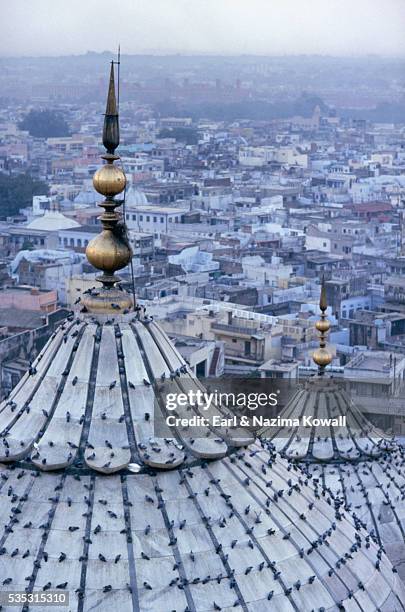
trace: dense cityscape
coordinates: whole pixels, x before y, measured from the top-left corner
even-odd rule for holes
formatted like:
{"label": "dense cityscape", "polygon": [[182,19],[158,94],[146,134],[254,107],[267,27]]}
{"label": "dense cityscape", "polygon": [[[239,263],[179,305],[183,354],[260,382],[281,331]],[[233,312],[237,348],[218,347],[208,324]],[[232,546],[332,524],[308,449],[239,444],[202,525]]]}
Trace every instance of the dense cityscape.
{"label": "dense cityscape", "polygon": [[[385,423],[402,434],[398,409],[405,369],[405,228],[403,219],[405,150],[404,62],[398,60],[301,57],[281,58],[150,57],[122,56],[120,70],[121,162],[127,177],[124,216],[133,253],[132,265],[121,272],[122,286],[132,293],[132,274],[138,300],[159,321],[198,376],[245,375],[292,379],[309,376],[317,370],[310,357],[317,344],[316,322],[321,280],[325,282],[331,331],[329,341],[334,358],[329,371],[346,380],[371,412],[381,412],[381,394],[384,398]],[[95,271],[85,258],[85,247],[99,230],[100,196],[92,187],[92,177],[98,165],[106,78],[104,68],[107,54],[89,54],[73,58],[2,59],[2,106],[0,117],[1,292],[0,299],[2,393],[7,395],[63,316],[96,284]]]}

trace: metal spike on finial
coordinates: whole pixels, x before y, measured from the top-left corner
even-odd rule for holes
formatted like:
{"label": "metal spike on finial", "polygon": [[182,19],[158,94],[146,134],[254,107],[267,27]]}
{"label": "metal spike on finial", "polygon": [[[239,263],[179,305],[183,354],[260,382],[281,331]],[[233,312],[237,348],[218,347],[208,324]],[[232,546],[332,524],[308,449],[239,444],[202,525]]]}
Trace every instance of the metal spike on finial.
{"label": "metal spike on finial", "polygon": [[115,151],[119,144],[120,137],[119,132],[119,125],[118,114],[115,90],[114,65],[114,61],[111,61],[110,77],[104,122],[103,131],[103,144],[106,149],[108,154],[114,155]]}
{"label": "metal spike on finial", "polygon": [[319,376],[323,376],[325,371],[326,366],[330,364],[332,360],[332,356],[326,348],[326,337],[330,327],[330,323],[327,318],[326,314],[327,306],[325,280],[323,275],[321,285],[321,289],[319,306],[321,311],[321,318],[316,322],[315,327],[320,332],[319,341],[319,348],[313,353],[312,357],[314,361],[318,366],[318,370]]}
{"label": "metal spike on finial", "polygon": [[322,312],[325,312],[327,308],[326,290],[325,283],[325,279],[323,275],[321,283],[321,289],[319,306]]}

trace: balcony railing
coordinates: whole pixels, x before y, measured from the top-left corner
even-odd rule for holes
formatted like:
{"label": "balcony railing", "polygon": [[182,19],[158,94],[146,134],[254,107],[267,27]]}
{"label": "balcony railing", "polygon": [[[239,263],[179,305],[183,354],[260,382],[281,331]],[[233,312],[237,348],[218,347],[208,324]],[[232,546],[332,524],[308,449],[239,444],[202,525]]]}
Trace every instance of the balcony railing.
{"label": "balcony railing", "polygon": [[212,330],[222,331],[231,333],[247,335],[255,335],[260,331],[259,328],[248,327],[244,327],[231,324],[226,324],[214,323],[210,326]]}

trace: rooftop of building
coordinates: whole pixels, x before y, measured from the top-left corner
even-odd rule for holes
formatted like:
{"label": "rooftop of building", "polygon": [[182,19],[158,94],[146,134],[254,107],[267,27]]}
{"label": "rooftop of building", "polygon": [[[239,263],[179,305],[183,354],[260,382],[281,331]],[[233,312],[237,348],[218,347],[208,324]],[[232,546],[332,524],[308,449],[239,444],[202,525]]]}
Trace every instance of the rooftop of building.
{"label": "rooftop of building", "polygon": [[345,366],[345,371],[354,370],[359,370],[371,372],[377,372],[379,373],[390,372],[394,366],[394,362],[398,365],[405,362],[405,355],[397,353],[393,353],[386,351],[375,351],[367,350],[358,352]]}
{"label": "rooftop of building", "polygon": [[87,233],[98,234],[99,232],[99,226],[97,225],[87,224],[85,225],[79,225],[71,227],[61,228],[61,230],[65,233]]}
{"label": "rooftop of building", "polygon": [[129,204],[126,210],[130,210],[134,212],[143,213],[149,213],[158,215],[160,214],[164,215],[177,214],[181,214],[189,211],[189,208],[183,208],[174,206],[172,207],[168,206],[150,205],[137,205],[134,210]]}
{"label": "rooftop of building", "polygon": [[403,276],[392,275],[392,276],[387,277],[384,281],[384,285],[389,285],[391,284],[400,287],[405,288],[405,277]]}
{"label": "rooftop of building", "polygon": [[351,320],[359,324],[363,324],[363,323],[367,325],[374,324],[378,321],[396,321],[404,319],[404,315],[399,313],[393,313],[377,312],[369,310],[359,310],[354,313],[354,316]]}
{"label": "rooftop of building", "polygon": [[46,295],[55,291],[53,290],[45,289],[41,289],[35,286],[25,285],[15,285],[11,287],[6,287],[2,288],[1,292],[3,295],[20,293],[18,294],[41,295]]}
{"label": "rooftop of building", "polygon": [[45,324],[45,319],[44,314],[40,311],[35,311],[11,308],[0,308],[0,326],[10,328],[20,328],[25,330],[32,329],[36,329]]}
{"label": "rooftop of building", "polygon": [[299,362],[293,359],[285,359],[281,360],[277,359],[269,359],[258,368],[261,371],[286,372],[290,372],[295,370],[299,366]]}

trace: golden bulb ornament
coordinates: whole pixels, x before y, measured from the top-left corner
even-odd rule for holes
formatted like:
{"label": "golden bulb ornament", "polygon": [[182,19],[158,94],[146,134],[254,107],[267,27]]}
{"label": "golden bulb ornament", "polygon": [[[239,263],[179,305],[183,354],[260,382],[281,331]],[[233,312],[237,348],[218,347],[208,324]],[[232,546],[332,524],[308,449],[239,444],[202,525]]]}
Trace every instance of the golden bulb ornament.
{"label": "golden bulb ornament", "polygon": [[116,196],[125,189],[126,181],[125,175],[122,169],[110,163],[107,163],[97,170],[93,177],[93,185],[97,192],[109,198]]}

